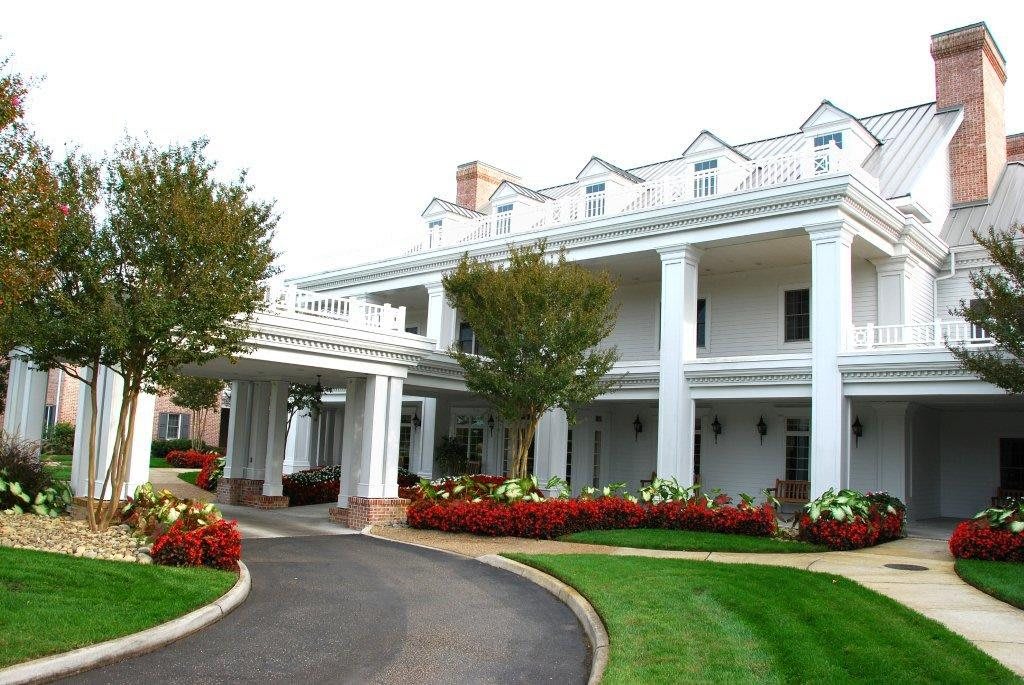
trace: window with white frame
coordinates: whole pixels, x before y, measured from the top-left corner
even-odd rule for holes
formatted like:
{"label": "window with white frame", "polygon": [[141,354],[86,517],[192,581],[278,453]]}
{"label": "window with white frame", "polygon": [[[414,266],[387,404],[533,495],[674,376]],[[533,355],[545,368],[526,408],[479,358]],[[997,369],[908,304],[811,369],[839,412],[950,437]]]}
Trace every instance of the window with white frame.
{"label": "window with white frame", "polygon": [[573,429],[569,428],[567,433],[566,454],[566,461],[565,476],[566,484],[571,488],[572,470],[573,444]]}
{"label": "window with white frame", "polygon": [[408,470],[410,466],[413,428],[413,413],[403,413],[401,418],[398,447],[399,467]]}
{"label": "window with white frame", "polygon": [[[990,336],[984,328],[976,324],[971,323],[970,331],[971,343],[983,342],[987,342]],[[980,309],[984,301],[980,299],[971,299],[968,304],[968,308],[976,311]]]}
{"label": "window with white frame", "polygon": [[441,243],[442,229],[443,219],[428,221],[428,245],[431,247],[439,246]]}
{"label": "window with white frame", "polygon": [[999,443],[1000,465],[1000,472],[999,487],[1005,490],[1024,490],[1024,439],[1016,438],[1001,438]]}
{"label": "window with white frame", "polygon": [[586,186],[585,191],[585,217],[588,218],[604,215],[606,203],[606,183],[601,182]]}
{"label": "window with white frame", "polygon": [[811,315],[809,288],[799,288],[801,289],[785,290],[783,296],[783,308],[784,342],[798,342],[810,340]]}
{"label": "window with white frame", "polygon": [[189,430],[190,416],[187,414],[179,413],[161,412],[158,417],[158,421],[157,438],[163,440],[168,440],[185,439],[190,437]]}
{"label": "window with white frame", "polygon": [[810,418],[785,418],[785,480],[809,480],[810,432]]}
{"label": "window with white frame", "polygon": [[696,346],[699,348],[706,348],[707,309],[707,303],[705,298],[698,298],[697,302],[696,325]]}
{"label": "window with white frame", "polygon": [[826,134],[815,136],[813,142],[815,151],[814,166],[814,171],[815,175],[829,173],[833,168],[835,163],[832,158],[833,146],[837,149],[842,149],[842,132],[835,132]]}
{"label": "window with white frame", "polygon": [[466,452],[467,467],[470,472],[479,472],[482,465],[484,453],[484,432],[486,424],[482,416],[474,414],[457,414],[455,418],[455,437],[457,442]]}
{"label": "window with white frame", "polygon": [[717,194],[717,185],[718,163],[718,159],[711,159],[694,163],[694,197],[697,198],[711,196]]}
{"label": "window with white frame", "polygon": [[56,422],[56,405],[52,404],[46,404],[44,410],[44,431],[52,428]]}
{"label": "window with white frame", "polygon": [[495,234],[506,234],[510,232],[511,228],[511,216],[513,208],[513,204],[503,204],[496,207]]}
{"label": "window with white frame", "polygon": [[[592,470],[592,487],[600,487],[601,477],[601,465],[603,453],[603,433],[601,429],[594,430]],[[596,420],[600,420],[599,416]]]}
{"label": "window with white frame", "polygon": [[480,348],[473,329],[470,324],[466,322],[461,322],[459,329],[459,348],[463,353],[480,355]]}

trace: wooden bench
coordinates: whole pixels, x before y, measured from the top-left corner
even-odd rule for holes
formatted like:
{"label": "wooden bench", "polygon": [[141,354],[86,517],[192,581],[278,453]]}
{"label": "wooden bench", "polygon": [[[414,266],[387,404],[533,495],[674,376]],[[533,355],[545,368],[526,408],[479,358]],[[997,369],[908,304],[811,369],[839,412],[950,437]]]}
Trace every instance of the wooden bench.
{"label": "wooden bench", "polygon": [[1024,500],[1024,489],[1013,489],[1001,487],[997,489],[997,494],[991,498],[991,503],[993,507],[1009,506],[1012,500]]}
{"label": "wooden bench", "polygon": [[774,488],[769,489],[780,503],[803,504],[809,502],[810,488],[810,482],[802,480],[781,480],[777,479]]}

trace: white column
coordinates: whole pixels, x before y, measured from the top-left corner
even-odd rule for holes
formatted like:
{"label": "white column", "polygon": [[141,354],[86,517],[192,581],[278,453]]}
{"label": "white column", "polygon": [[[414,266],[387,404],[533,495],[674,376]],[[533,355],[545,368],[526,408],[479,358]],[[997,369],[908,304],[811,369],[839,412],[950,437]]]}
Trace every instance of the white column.
{"label": "white column", "polygon": [[341,477],[339,492],[338,506],[345,509],[348,505],[348,498],[356,493],[356,485],[359,481],[361,471],[364,404],[366,392],[366,378],[351,378],[346,383],[346,409],[343,429],[346,437],[343,443]]}
{"label": "white column", "polygon": [[[121,376],[109,368],[101,366],[97,383],[96,470],[94,482],[94,495],[99,495],[112,456],[120,411],[123,380]],[[129,463],[124,488],[118,497],[134,494],[135,487],[149,480],[149,464],[156,396],[143,393],[137,399],[134,433],[129,455]],[[88,386],[81,382],[76,423],[76,433],[72,463],[72,489],[76,495],[83,496],[87,494],[88,484],[88,438],[92,412]]]}
{"label": "white column", "polygon": [[283,472],[289,474],[310,468],[309,459],[309,445],[312,420],[308,411],[304,410],[295,414],[293,418],[287,440],[286,453]]}
{"label": "white column", "polygon": [[398,443],[401,414],[403,379],[375,375],[367,377],[364,397],[363,428],[360,472],[356,492],[359,497],[372,498],[397,498]]}
{"label": "white column", "polygon": [[690,245],[684,245],[679,247],[659,250],[662,264],[661,283],[661,317],[657,471],[659,477],[675,477],[682,485],[691,485],[693,480],[694,408],[685,374],[685,362],[696,359],[696,330],[698,266],[702,251]]}
{"label": "white column", "polygon": [[554,409],[545,413],[540,419],[537,429],[535,446],[535,474],[542,488],[552,476],[565,479],[567,448],[568,426],[567,416],[562,409]]}
{"label": "white column", "polygon": [[907,255],[870,260],[876,266],[877,280],[877,325],[893,325],[908,324],[912,322],[913,291],[913,275],[918,261]]}
{"label": "white column", "polygon": [[306,459],[310,469],[319,465],[320,433],[323,420],[322,412],[318,411],[311,411],[309,425],[309,439],[306,446],[307,448]]}
{"label": "white column", "polygon": [[249,461],[249,447],[253,383],[249,381],[232,381],[231,404],[229,416],[228,439],[226,451],[225,476],[229,478],[243,478],[245,469]]}
{"label": "white column", "polygon": [[48,380],[48,372],[37,368],[34,364],[21,357],[11,355],[9,377],[3,428],[6,433],[34,443],[39,443],[42,438]]}
{"label": "white column", "polygon": [[252,393],[248,464],[245,470],[245,479],[264,480],[267,449],[268,425],[270,408],[271,382],[254,382]]}
{"label": "white column", "polygon": [[455,339],[456,333],[456,312],[448,303],[445,297],[443,286],[440,282],[426,285],[428,293],[428,305],[426,337],[435,340],[437,349],[447,349]]}
{"label": "white column", "polygon": [[289,385],[288,381],[276,381],[271,383],[270,403],[268,417],[268,426],[263,494],[270,496],[282,496],[282,481],[285,441],[285,432],[287,417],[287,404]]}
{"label": "white column", "polygon": [[436,434],[436,398],[423,398],[421,407],[419,437],[420,448],[418,461],[414,469],[419,476],[429,479],[433,479],[433,464]]}
{"label": "white column", "polygon": [[343,405],[337,407],[333,410],[334,418],[332,433],[331,459],[329,463],[333,465],[341,465],[341,452],[343,447],[344,435],[344,420],[345,408]]}
{"label": "white column", "polygon": [[854,234],[847,226],[839,225],[810,229],[812,265],[811,302],[812,388],[810,477],[812,498],[817,497],[829,488],[841,488],[845,480],[845,466],[848,462],[848,426],[844,425],[845,417],[849,414],[848,401],[844,396],[842,380],[838,365],[838,355],[843,349],[852,320],[851,246]]}

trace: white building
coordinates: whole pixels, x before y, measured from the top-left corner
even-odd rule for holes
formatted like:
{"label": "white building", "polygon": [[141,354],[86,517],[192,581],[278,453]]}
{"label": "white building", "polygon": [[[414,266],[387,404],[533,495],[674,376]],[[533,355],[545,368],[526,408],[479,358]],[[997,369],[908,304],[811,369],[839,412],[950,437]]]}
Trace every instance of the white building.
{"label": "white building", "polygon": [[[433,448],[444,435],[455,435],[484,473],[503,473],[506,433],[499,419],[460,386],[458,370],[444,350],[454,341],[470,350],[473,333],[444,300],[440,280],[463,253],[501,260],[508,246],[543,238],[589,268],[609,270],[621,279],[619,324],[609,340],[622,354],[616,371],[629,373],[623,385],[582,410],[571,427],[558,412],[544,418],[534,445],[537,476],[566,475],[574,488],[625,480],[633,489],[654,473],[732,492],[756,493],[780,480],[810,480],[813,495],[840,485],[865,490],[885,489],[908,500],[914,518],[973,515],[1002,487],[1021,487],[1024,470],[1024,404],[959,370],[944,342],[986,345],[985,335],[951,316],[949,310],[971,295],[968,274],[988,263],[969,231],[1024,220],[1024,136],[1006,136],[1003,121],[1004,60],[982,23],[933,36],[937,101],[868,116],[854,115],[829,101],[810,107],[807,119],[776,138],[737,144],[705,130],[671,160],[625,170],[595,156],[562,186],[531,189],[518,177],[478,161],[458,167],[455,202],[434,198],[423,213],[424,239],[395,258],[293,279],[291,285],[334,297],[406,307],[405,330],[429,338],[436,345],[405,382],[399,457],[415,471],[431,476]],[[331,402],[325,416],[295,432],[292,468],[339,458],[338,431],[345,405]]]}
{"label": "white building", "polygon": [[[500,261],[509,247],[543,238],[588,268],[608,270],[621,279],[619,323],[608,341],[622,353],[615,374],[627,374],[621,385],[582,410],[572,426],[560,411],[545,415],[534,443],[534,471],[542,481],[555,474],[569,479],[573,488],[624,481],[633,489],[656,473],[732,493],[757,493],[779,480],[809,481],[812,496],[834,486],[889,491],[908,501],[912,519],[973,515],[1001,489],[1024,488],[1024,403],[960,370],[944,344],[988,345],[986,335],[951,316],[950,309],[971,296],[969,273],[988,264],[970,229],[1007,228],[1024,218],[1024,134],[1006,135],[1003,117],[1004,59],[984,23],[932,36],[937,101],[867,116],[855,115],[828,101],[808,106],[808,117],[777,137],[753,142],[727,142],[707,130],[667,154],[672,159],[625,170],[595,156],[562,186],[531,189],[518,177],[477,161],[458,167],[455,202],[434,198],[423,213],[423,241],[389,259],[297,278],[256,327],[253,355],[237,364],[215,363],[194,371],[234,380],[225,497],[262,496],[269,507],[280,494],[280,474],[321,464],[342,463],[341,506],[361,523],[393,512],[398,465],[435,476],[434,451],[444,436],[458,437],[474,467],[487,474],[505,471],[506,429],[487,407],[466,391],[460,370],[445,351],[453,342],[472,350],[473,332],[445,302],[440,278],[465,253]],[[315,382],[334,388],[321,415],[298,417],[285,445],[280,426],[288,381]],[[14,416],[27,416],[16,396],[32,397],[24,368],[12,384]]]}

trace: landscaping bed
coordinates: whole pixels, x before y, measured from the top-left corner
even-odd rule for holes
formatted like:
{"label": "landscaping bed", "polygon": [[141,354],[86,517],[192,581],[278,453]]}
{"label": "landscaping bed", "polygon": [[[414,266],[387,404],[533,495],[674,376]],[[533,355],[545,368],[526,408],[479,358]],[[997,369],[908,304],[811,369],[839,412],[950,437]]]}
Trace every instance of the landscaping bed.
{"label": "landscaping bed", "polygon": [[712,552],[762,553],[810,553],[826,551],[828,547],[782,537],[759,537],[744,535],[694,531],[640,528],[629,530],[594,530],[581,532],[560,537],[560,541],[621,547],[666,550]]}
{"label": "landscaping bed", "polygon": [[0,667],[73,649],[137,632],[173,619],[219,598],[233,586],[237,578],[235,573],[204,568],[174,568],[121,563],[75,557],[31,550],[0,548]]}
{"label": "landscaping bed", "polygon": [[957,559],[954,567],[957,574],[962,580],[984,592],[1000,600],[1024,610],[1024,566],[1014,562],[991,561],[976,559]]}
{"label": "landscaping bed", "polygon": [[85,521],[77,521],[65,516],[57,517],[40,516],[24,514],[0,513],[0,546],[4,547],[53,552],[80,557],[147,563],[152,561],[147,552],[148,544],[144,539],[134,536],[127,525],[114,526],[103,532],[92,532]]}
{"label": "landscaping bed", "polygon": [[[1004,507],[994,507],[981,511],[971,520],[960,523],[955,529],[949,541],[949,550],[956,559],[973,559],[1024,563],[1024,499],[1010,503]],[[1024,565],[1020,571],[1024,575]]]}
{"label": "landscaping bed", "polygon": [[669,682],[1020,682],[1016,676],[961,637],[900,604],[845,578],[793,569],[755,565],[600,555],[507,555],[557,577],[579,590],[598,611],[610,635],[610,653],[604,683]]}

